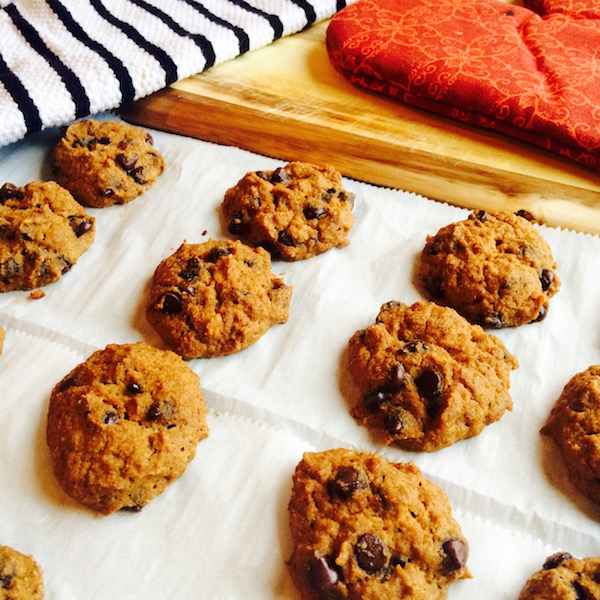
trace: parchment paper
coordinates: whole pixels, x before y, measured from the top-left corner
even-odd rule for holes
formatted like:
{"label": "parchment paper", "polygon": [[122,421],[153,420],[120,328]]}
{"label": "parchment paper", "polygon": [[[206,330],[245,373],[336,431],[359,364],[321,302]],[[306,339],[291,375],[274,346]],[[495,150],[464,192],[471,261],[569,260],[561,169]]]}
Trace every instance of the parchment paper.
{"label": "parchment paper", "polygon": [[[46,297],[34,301],[26,291],[0,294],[0,324],[7,332],[0,366],[0,543],[34,555],[44,570],[47,599],[64,600],[242,598],[246,599],[299,598],[284,565],[292,550],[287,515],[292,473],[303,452],[341,446],[377,451],[393,461],[412,460],[449,495],[455,516],[469,541],[472,578],[450,587],[449,599],[515,599],[529,575],[540,568],[546,556],[561,549],[579,557],[600,555],[600,509],[572,488],[556,448],[538,432],[563,387],[574,374],[600,361],[600,321],[596,276],[600,258],[600,238],[540,226],[554,253],[562,286],[543,322],[495,332],[521,363],[511,377],[514,410],[476,437],[435,453],[408,452],[381,446],[348,412],[358,396],[346,369],[346,345],[353,332],[373,323],[380,306],[391,299],[411,303],[422,298],[413,283],[413,268],[427,236],[469,212],[410,194],[346,180],[345,187],[356,194],[351,245],[298,263],[273,262],[273,270],[294,287],[289,322],[271,329],[251,347],[233,356],[187,362],[200,376],[209,412],[210,437],[199,444],[197,454],[183,476],[139,513],[119,513],[103,518],[73,502],[54,480],[45,441],[46,412],[51,389],[71,369],[105,344],[143,341],[165,348],[142,314],[143,299],[154,268],[186,239],[191,243],[228,237],[219,212],[225,191],[250,170],[274,168],[286,162],[152,130],[156,147],[163,153],[168,168],[152,190],[127,205],[88,210],[96,219],[97,234],[93,246],[61,280],[43,288]],[[0,181],[23,185],[34,179],[50,179],[49,156],[59,131],[51,130],[0,150]]]}

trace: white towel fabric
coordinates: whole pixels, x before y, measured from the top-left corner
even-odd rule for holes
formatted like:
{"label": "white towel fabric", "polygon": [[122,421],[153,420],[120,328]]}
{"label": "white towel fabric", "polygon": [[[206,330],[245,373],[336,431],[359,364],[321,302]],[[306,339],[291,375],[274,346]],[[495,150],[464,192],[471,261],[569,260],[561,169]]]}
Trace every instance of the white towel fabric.
{"label": "white towel fabric", "polygon": [[0,147],[48,127],[65,125],[78,118],[113,108],[148,95],[178,80],[203,71],[216,64],[270,43],[278,38],[303,30],[316,22],[330,17],[352,0],[0,0]]}

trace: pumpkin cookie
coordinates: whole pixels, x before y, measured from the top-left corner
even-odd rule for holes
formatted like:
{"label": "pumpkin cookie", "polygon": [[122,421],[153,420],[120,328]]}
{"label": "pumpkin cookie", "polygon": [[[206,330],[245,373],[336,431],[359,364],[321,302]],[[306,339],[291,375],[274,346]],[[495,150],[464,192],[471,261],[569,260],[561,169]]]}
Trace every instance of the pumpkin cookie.
{"label": "pumpkin cookie", "polygon": [[354,219],[352,212],[354,195],[343,190],[341,175],[332,166],[323,167],[301,162],[292,162],[275,170],[251,172],[247,174],[232,188],[227,191],[222,207],[229,231],[250,245],[264,247],[271,253],[273,258],[291,261],[309,258],[335,247],[343,247],[349,244],[348,234],[353,225]]}
{"label": "pumpkin cookie", "polygon": [[434,236],[429,236],[420,258],[418,277],[433,300],[452,307],[472,322],[495,328],[517,326],[544,319],[547,314],[550,298],[559,291],[560,281],[556,273],[557,266],[548,245],[541,235],[527,219],[517,215],[479,211],[472,213],[466,220],[445,226]]}
{"label": "pumpkin cookie", "polygon": [[41,600],[44,596],[43,574],[39,565],[32,556],[25,555],[7,546],[0,546],[0,600]]}
{"label": "pumpkin cookie", "polygon": [[410,306],[392,301],[382,306],[374,325],[356,332],[349,341],[349,369],[361,393],[361,400],[353,407],[353,414],[360,421],[382,435],[385,443],[397,445],[406,449],[432,451],[448,446],[459,440],[478,435],[485,426],[500,419],[506,410],[512,410],[509,379],[510,371],[518,366],[517,358],[509,353],[498,338],[485,332],[480,326],[471,324],[451,308],[439,306],[432,302],[419,302]]}
{"label": "pumpkin cookie", "polygon": [[551,437],[558,447],[568,468],[569,477],[574,485],[594,502],[600,503],[600,365],[594,365],[582,372],[577,374],[568,382],[554,406],[541,432]]}
{"label": "pumpkin cookie", "polygon": [[283,280],[271,273],[271,258],[263,248],[252,248],[238,241],[210,241],[200,244],[182,244],[175,253],[160,263],[154,274],[146,303],[146,315],[149,322],[172,349],[186,359],[217,356],[238,352],[255,342],[275,324],[287,322],[292,288],[284,284]]}
{"label": "pumpkin cookie", "polygon": [[67,128],[53,152],[53,172],[57,181],[71,192],[78,201],[87,206],[100,208],[115,204],[123,204],[132,200],[152,187],[165,168],[164,158],[153,146],[152,137],[145,130],[124,123],[112,122],[102,122],[91,119],[77,121]]}
{"label": "pumpkin cookie", "polygon": [[571,554],[564,552],[559,552],[546,559],[542,569],[531,576],[519,596],[519,600],[591,600],[600,598],[600,558],[592,558],[576,559]]}
{"label": "pumpkin cookie", "polygon": [[23,187],[18,187],[6,182],[0,190],[0,293],[15,290],[28,290],[54,282],[68,272],[86,250],[92,245],[95,235],[95,219],[87,214],[68,191],[54,182],[42,182],[34,181]]}
{"label": "pumpkin cookie", "polygon": [[52,390],[47,421],[47,441],[56,478],[67,493],[83,505],[106,515],[123,508],[140,510],[183,473],[195,455],[197,444],[209,434],[206,419],[207,410],[201,393],[199,377],[173,352],[159,350],[141,342],[135,344],[111,345],[93,354],[61,380]]}
{"label": "pumpkin cookie", "polygon": [[381,600],[403,598],[433,600],[446,598],[448,586],[455,581],[472,577],[466,565],[469,549],[460,527],[453,517],[447,496],[438,486],[426,479],[413,463],[391,463],[376,454],[334,448],[324,452],[306,453],[295,470],[289,516],[294,548],[288,563],[292,577],[304,600],[343,598],[358,600]]}

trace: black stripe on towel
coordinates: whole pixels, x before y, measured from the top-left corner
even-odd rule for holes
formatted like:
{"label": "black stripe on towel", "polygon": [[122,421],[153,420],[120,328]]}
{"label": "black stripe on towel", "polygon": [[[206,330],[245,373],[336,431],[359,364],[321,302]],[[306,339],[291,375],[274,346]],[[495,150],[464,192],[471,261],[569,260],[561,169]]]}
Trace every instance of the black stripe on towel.
{"label": "black stripe on towel", "polygon": [[232,3],[249,12],[254,13],[268,20],[274,32],[274,38],[277,39],[281,38],[283,34],[283,24],[278,16],[267,13],[249,4],[243,0],[231,0]]}
{"label": "black stripe on towel", "polygon": [[108,22],[122,31],[129,38],[141,48],[147,52],[157,60],[165,72],[166,76],[166,84],[168,85],[174,82],[178,79],[177,66],[168,54],[164,50],[153,44],[144,38],[135,27],[119,19],[107,10],[100,0],[90,0],[90,4],[95,8],[99,15]]}
{"label": "black stripe on towel", "polygon": [[208,68],[214,65],[216,58],[213,46],[207,38],[201,34],[194,34],[184,28],[162,10],[149,4],[143,0],[129,0],[134,4],[148,12],[159,19],[179,36],[191,39],[201,50],[205,58],[206,63],[205,68]]}
{"label": "black stripe on towel", "polygon": [[38,111],[35,104],[20,80],[8,67],[1,54],[0,56],[0,81],[17,105],[24,118],[25,123],[28,134],[37,132],[42,129],[42,122]]}
{"label": "black stripe on towel", "polygon": [[119,83],[123,102],[128,102],[135,99],[136,94],[133,82],[127,69],[123,63],[103,46],[98,42],[89,37],[79,24],[75,21],[67,9],[57,0],[46,0],[48,5],[69,31],[75,38],[88,47],[103,59],[114,73]]}
{"label": "black stripe on towel", "polygon": [[82,84],[74,72],[59,59],[46,45],[35,29],[19,12],[15,5],[11,4],[6,7],[6,11],[13,23],[18,29],[29,44],[40,56],[46,60],[51,68],[60,76],[72,98],[75,104],[75,117],[87,116],[90,112],[90,101]]}
{"label": "black stripe on towel", "polygon": [[302,9],[305,13],[307,21],[307,25],[302,29],[305,30],[311,26],[316,20],[316,14],[313,6],[306,0],[292,0],[292,2]]}
{"label": "black stripe on towel", "polygon": [[229,22],[208,11],[205,6],[194,0],[182,0],[208,19],[216,24],[229,29],[235,34],[239,42],[239,50],[241,55],[249,51],[250,47],[250,39],[246,32],[240,27],[236,26]]}

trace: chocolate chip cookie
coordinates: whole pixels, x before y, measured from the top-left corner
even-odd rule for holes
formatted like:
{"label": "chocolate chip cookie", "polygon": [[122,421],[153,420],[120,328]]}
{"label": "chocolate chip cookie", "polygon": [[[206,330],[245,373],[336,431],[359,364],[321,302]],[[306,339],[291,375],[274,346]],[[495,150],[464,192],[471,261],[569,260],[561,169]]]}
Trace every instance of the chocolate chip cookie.
{"label": "chocolate chip cookie", "polygon": [[578,559],[573,557],[570,553],[559,552],[546,559],[542,569],[531,576],[519,596],[519,600],[592,600],[600,598],[600,558],[590,558]]}
{"label": "chocolate chip cookie", "polygon": [[153,138],[144,129],[118,122],[102,122],[91,119],[74,122],[65,130],[53,153],[53,173],[57,181],[71,192],[80,203],[91,207],[100,208],[115,204],[124,204],[134,199],[152,187],[165,168],[165,162],[160,152],[153,147]]}
{"label": "chocolate chip cookie", "polygon": [[466,438],[478,435],[485,426],[498,420],[508,410],[512,410],[512,400],[509,393],[510,371],[517,368],[518,362],[497,337],[486,333],[480,326],[471,324],[454,310],[431,302],[418,302],[410,306],[394,301],[382,305],[374,325],[358,331],[350,338],[348,350],[349,370],[362,396],[353,408],[355,418],[379,434],[386,444],[395,444],[405,449],[434,451]]}
{"label": "chocolate chip cookie", "polygon": [[81,255],[91,247],[95,236],[95,219],[86,213],[67,190],[56,183],[34,181],[21,188],[6,182],[0,190],[0,293],[15,290],[28,290],[49,284],[59,279],[73,267]]}
{"label": "chocolate chip cookie", "polygon": [[274,170],[249,172],[232,188],[227,191],[222,208],[229,232],[252,246],[262,246],[270,252],[273,258],[291,261],[305,259],[322,253],[334,247],[343,247],[349,244],[348,235],[354,223],[353,208],[354,195],[344,190],[340,173],[330,166],[323,167],[301,162],[293,162]]}
{"label": "chocolate chip cookie", "polygon": [[0,600],[41,600],[44,596],[43,573],[39,565],[32,556],[25,555],[7,546],[0,546]]}
{"label": "chocolate chip cookie", "polygon": [[428,237],[420,258],[418,278],[432,300],[454,308],[472,322],[494,328],[518,326],[544,319],[547,315],[550,298],[560,290],[560,280],[556,273],[557,267],[549,246],[537,229],[525,218],[520,215],[479,211],[471,214],[466,220],[454,223],[440,229],[436,235]]}
{"label": "chocolate chip cookie", "polygon": [[206,419],[207,410],[201,391],[199,377],[173,352],[160,350],[140,342],[135,344],[111,345],[94,353],[62,379],[54,388],[51,395],[47,423],[47,441],[56,478],[66,492],[81,504],[106,515],[123,508],[139,511],[183,473],[195,455],[197,444],[209,434]]}
{"label": "chocolate chip cookie", "polygon": [[575,487],[595,502],[600,504],[600,365],[593,365],[584,371],[573,376],[564,388],[541,431],[552,438],[559,449],[568,468],[568,475]]}
{"label": "chocolate chip cookie", "polygon": [[304,600],[343,598],[358,600],[379,600],[403,598],[433,600],[446,598],[448,586],[457,580],[472,577],[466,565],[469,551],[468,544],[451,512],[451,507],[444,491],[427,479],[413,463],[390,463],[379,455],[338,448],[322,452],[306,453],[294,472],[292,495],[289,504],[289,519],[294,548],[288,564],[292,577]]}
{"label": "chocolate chip cookie", "polygon": [[271,258],[263,248],[252,248],[238,241],[210,241],[200,244],[183,243],[175,253],[160,263],[154,274],[146,302],[146,317],[167,344],[185,359],[204,358],[234,353],[246,348],[256,341],[274,325],[287,322],[292,289],[271,272]]}

